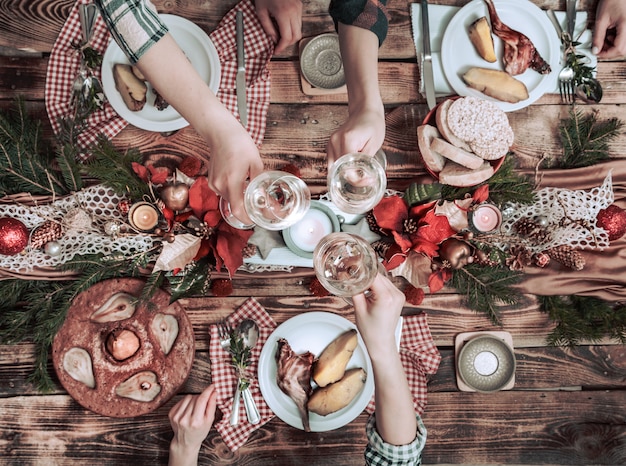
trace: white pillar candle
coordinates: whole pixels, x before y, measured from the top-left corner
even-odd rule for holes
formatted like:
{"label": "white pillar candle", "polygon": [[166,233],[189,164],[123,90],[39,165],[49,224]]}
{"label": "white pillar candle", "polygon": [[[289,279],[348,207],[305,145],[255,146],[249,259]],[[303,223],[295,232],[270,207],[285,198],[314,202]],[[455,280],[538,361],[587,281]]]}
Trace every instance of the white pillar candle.
{"label": "white pillar candle", "polygon": [[325,236],[333,231],[333,225],[331,220],[326,213],[321,210],[312,207],[299,222],[290,227],[290,234],[293,244],[298,248],[306,252],[312,252],[320,240]]}
{"label": "white pillar candle", "polygon": [[471,221],[472,226],[479,232],[489,232],[495,230],[500,226],[502,218],[500,210],[495,206],[491,204],[481,204],[472,212]]}

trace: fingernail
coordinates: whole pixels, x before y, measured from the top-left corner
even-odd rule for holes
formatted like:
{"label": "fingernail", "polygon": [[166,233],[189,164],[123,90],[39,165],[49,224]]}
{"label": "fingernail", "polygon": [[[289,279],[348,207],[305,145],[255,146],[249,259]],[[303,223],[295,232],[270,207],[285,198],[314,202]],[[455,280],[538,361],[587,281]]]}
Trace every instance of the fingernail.
{"label": "fingernail", "polygon": [[592,54],[597,55],[599,52],[600,51],[598,47],[597,46],[593,46],[591,50]]}

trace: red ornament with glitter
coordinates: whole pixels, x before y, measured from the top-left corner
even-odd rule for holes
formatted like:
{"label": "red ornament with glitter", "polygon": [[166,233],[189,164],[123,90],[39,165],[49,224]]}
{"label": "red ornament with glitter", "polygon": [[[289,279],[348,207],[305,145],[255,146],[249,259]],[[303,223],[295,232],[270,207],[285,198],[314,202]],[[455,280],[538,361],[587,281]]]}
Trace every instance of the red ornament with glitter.
{"label": "red ornament with glitter", "polygon": [[597,225],[606,230],[609,236],[609,240],[612,241],[619,239],[626,233],[626,211],[615,204],[613,204],[604,209],[600,210],[597,216]]}
{"label": "red ornament with glitter", "polygon": [[0,218],[0,254],[5,255],[15,255],[24,250],[28,243],[29,239],[29,230],[22,222],[14,218],[9,217]]}

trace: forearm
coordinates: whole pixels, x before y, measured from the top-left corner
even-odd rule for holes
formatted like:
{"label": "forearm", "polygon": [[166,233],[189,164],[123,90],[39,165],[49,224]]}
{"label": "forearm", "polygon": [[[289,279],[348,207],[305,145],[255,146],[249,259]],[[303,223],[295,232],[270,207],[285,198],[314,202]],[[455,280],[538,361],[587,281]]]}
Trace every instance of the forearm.
{"label": "forearm", "polygon": [[170,443],[169,455],[169,459],[168,466],[197,466],[198,460],[198,456],[199,450],[186,448],[179,444],[175,439]]}
{"label": "forearm", "polygon": [[412,442],[415,438],[417,430],[416,416],[412,396],[399,354],[394,347],[385,352],[379,351],[371,357],[373,366],[375,386],[376,420],[376,429],[385,442],[395,445],[404,445]]}
{"label": "forearm", "polygon": [[175,108],[206,141],[211,147],[215,141],[227,131],[243,129],[234,116],[225,108],[196,71],[191,63],[176,43],[171,35],[167,34],[146,52],[137,62],[137,66],[151,84],[163,97],[167,102]]}
{"label": "forearm", "polygon": [[366,29],[341,23],[338,28],[341,51],[348,94],[349,108],[350,112],[369,110],[384,113],[384,109],[378,83],[378,37],[372,32]]}

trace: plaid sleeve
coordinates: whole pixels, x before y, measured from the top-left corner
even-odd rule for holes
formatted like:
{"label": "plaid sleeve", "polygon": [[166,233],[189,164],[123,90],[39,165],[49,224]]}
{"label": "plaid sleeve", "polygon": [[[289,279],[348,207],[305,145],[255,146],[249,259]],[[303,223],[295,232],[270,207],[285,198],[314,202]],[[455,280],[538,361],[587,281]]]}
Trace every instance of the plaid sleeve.
{"label": "plaid sleeve", "polygon": [[378,36],[379,46],[384,42],[388,31],[389,15],[386,6],[387,0],[331,0],[329,8],[329,12],[335,23],[335,28],[337,28],[339,22],[369,30]]}
{"label": "plaid sleeve", "polygon": [[147,50],[161,39],[168,31],[167,26],[162,22],[154,5],[148,0],[95,0],[112,36],[131,62],[136,63]]}
{"label": "plaid sleeve", "polygon": [[425,426],[420,416],[417,415],[418,430],[414,441],[409,444],[397,446],[385,442],[377,431],[375,421],[375,414],[372,414],[368,420],[366,431],[368,442],[364,455],[366,464],[370,466],[417,466],[421,464],[421,454],[426,443],[427,433]]}

